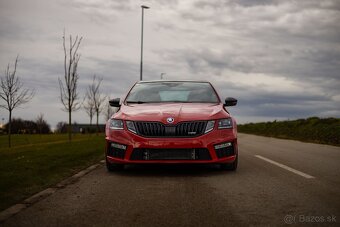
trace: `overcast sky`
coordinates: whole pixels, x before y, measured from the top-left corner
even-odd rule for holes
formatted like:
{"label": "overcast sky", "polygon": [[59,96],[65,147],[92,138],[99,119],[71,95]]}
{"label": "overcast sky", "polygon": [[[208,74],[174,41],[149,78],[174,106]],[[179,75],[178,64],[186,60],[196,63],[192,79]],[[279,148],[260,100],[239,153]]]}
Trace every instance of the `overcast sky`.
{"label": "overcast sky", "polygon": [[[26,86],[36,90],[36,94],[32,101],[23,108],[14,110],[13,116],[34,120],[39,113],[43,113],[53,128],[58,121],[67,121],[67,114],[61,110],[62,106],[59,100],[58,77],[63,77],[63,58],[62,35],[64,27],[67,35],[79,35],[84,37],[79,51],[81,58],[78,68],[79,74],[79,92],[82,97],[94,74],[103,78],[102,92],[113,97],[123,97],[127,91],[139,78],[141,17],[141,4],[149,5],[150,9],[145,10],[144,27],[144,80],[160,79],[160,73],[165,73],[165,79],[198,79],[209,80],[218,90],[223,99],[228,96],[239,99],[239,105],[229,109],[239,123],[302,118],[311,116],[328,117],[340,117],[340,0],[298,0],[294,1],[246,0],[151,0],[147,1],[127,0],[0,0],[0,71],[2,77],[8,62],[13,66],[16,55],[20,54],[17,73]],[[79,123],[87,123],[89,120],[83,110],[73,113],[73,119]],[[0,118],[8,119],[8,114],[4,109],[0,109]]]}

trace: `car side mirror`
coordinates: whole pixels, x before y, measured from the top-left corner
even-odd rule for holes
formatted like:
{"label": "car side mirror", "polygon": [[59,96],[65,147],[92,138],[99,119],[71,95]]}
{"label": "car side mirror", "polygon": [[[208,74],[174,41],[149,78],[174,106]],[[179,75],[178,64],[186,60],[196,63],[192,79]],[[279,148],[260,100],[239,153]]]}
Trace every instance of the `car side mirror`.
{"label": "car side mirror", "polygon": [[109,100],[109,105],[113,107],[120,107],[121,106],[120,103],[120,98],[117,98]]}
{"label": "car side mirror", "polygon": [[225,100],[225,102],[224,106],[235,106],[237,103],[237,99],[231,97],[227,97]]}

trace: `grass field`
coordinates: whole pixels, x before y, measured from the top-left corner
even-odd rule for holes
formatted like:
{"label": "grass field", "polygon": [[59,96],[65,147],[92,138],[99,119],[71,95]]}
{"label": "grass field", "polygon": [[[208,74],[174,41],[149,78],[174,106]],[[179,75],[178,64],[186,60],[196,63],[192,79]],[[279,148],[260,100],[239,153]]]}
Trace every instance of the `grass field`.
{"label": "grass field", "polygon": [[104,158],[104,135],[75,135],[72,142],[68,142],[66,133],[57,135],[13,135],[12,140],[12,148],[8,149],[7,136],[1,135],[0,138],[0,211],[11,205],[24,199],[31,195],[59,182],[65,178],[72,175],[82,169]]}
{"label": "grass field", "polygon": [[238,125],[238,131],[240,132],[259,135],[287,139],[292,139],[307,142],[319,143],[340,146],[340,118],[327,118],[321,119],[316,117],[312,117],[307,119],[301,119],[289,121],[280,121],[257,123],[253,123]]}
{"label": "grass field", "polygon": [[[50,143],[55,142],[59,143],[68,141],[68,134],[47,134],[41,135],[33,134],[35,135],[29,134],[14,134],[16,135],[11,135],[12,146],[14,147],[25,146],[44,143]],[[8,147],[8,139],[7,135],[1,135],[0,138],[0,151],[4,148]],[[84,139],[83,135],[79,135],[75,134],[74,140]]]}

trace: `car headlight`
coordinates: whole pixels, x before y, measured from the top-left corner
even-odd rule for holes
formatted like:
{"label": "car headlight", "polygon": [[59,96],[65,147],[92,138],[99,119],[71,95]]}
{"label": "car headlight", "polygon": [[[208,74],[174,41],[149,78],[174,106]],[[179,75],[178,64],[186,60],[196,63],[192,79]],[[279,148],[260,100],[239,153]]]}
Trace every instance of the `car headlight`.
{"label": "car headlight", "polygon": [[119,130],[123,129],[123,120],[114,119],[110,119],[109,126],[110,129],[113,130]]}
{"label": "car headlight", "polygon": [[215,123],[215,121],[211,120],[213,121],[208,121],[206,126],[205,133],[207,133],[213,130]]}
{"label": "car headlight", "polygon": [[128,130],[134,133],[137,133],[134,122],[132,121],[126,121],[126,125]]}
{"label": "car headlight", "polygon": [[218,129],[228,129],[233,128],[233,123],[231,118],[225,118],[227,119],[222,119],[218,121]]}

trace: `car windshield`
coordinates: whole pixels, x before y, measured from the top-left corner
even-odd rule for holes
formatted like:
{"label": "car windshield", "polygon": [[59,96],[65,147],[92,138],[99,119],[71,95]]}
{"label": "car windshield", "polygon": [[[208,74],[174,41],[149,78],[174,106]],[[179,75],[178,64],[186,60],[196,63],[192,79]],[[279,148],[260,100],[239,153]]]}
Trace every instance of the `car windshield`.
{"label": "car windshield", "polygon": [[127,103],[142,103],[169,102],[208,103],[218,103],[219,100],[216,94],[210,83],[204,82],[148,82],[144,83],[138,83],[133,87],[128,96],[126,100]]}

